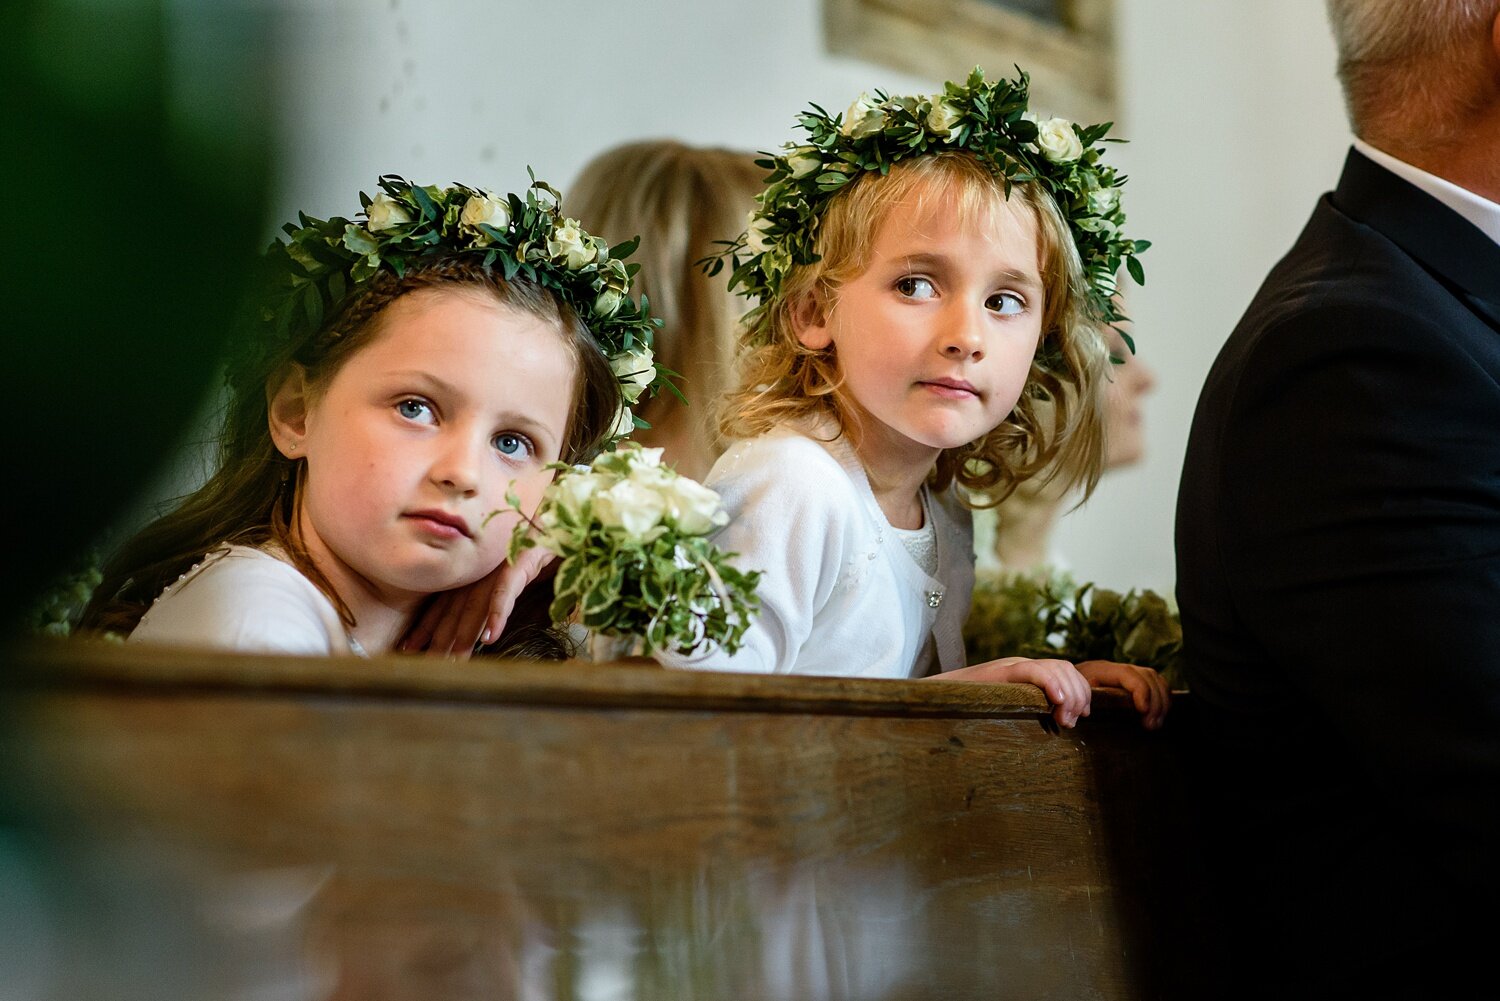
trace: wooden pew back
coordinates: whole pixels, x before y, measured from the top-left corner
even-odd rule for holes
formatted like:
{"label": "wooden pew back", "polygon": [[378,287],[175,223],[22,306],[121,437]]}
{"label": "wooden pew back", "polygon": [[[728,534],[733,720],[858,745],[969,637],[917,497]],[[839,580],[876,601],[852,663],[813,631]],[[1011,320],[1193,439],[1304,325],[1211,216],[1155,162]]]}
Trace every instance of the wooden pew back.
{"label": "wooden pew back", "polygon": [[192,887],[290,885],[281,899],[314,995],[344,998],[1121,998],[1194,996],[1195,887],[1180,858],[1183,794],[1167,741],[1108,700],[1074,731],[1057,733],[1036,688],[683,673],[638,666],[434,663],[415,659],[312,661],[70,645],[21,652],[24,773],[35,789],[57,790],[97,841],[127,837]]}

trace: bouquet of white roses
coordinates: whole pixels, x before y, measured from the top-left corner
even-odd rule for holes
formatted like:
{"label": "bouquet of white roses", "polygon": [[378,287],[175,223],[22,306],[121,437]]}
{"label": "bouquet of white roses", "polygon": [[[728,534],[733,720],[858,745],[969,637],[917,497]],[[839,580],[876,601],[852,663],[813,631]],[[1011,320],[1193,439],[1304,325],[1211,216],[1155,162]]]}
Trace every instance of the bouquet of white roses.
{"label": "bouquet of white roses", "polygon": [[555,579],[551,616],[559,622],[576,610],[581,625],[604,635],[643,638],[647,652],[665,650],[687,653],[710,643],[733,654],[759,605],[755,592],[760,573],[737,570],[707,536],[729,520],[717,493],[661,464],[662,449],[644,449],[627,442],[623,448],[599,455],[589,467],[559,467],[559,476],[545,493],[534,518],[519,522],[511,541],[511,555],[538,544],[562,558]]}

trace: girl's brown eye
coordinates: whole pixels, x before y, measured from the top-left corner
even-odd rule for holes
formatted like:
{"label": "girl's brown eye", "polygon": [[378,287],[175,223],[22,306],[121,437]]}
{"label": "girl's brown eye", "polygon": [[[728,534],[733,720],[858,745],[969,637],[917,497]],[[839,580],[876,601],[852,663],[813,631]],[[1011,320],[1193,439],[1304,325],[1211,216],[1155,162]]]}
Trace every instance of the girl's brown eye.
{"label": "girl's brown eye", "polygon": [[992,294],[986,301],[986,308],[1001,315],[1014,315],[1024,312],[1026,307],[1025,301],[1019,296],[1013,293],[1005,292]]}
{"label": "girl's brown eye", "polygon": [[928,299],[934,297],[936,293],[931,281],[925,278],[917,276],[905,276],[898,280],[896,287],[899,293],[907,298],[918,299]]}

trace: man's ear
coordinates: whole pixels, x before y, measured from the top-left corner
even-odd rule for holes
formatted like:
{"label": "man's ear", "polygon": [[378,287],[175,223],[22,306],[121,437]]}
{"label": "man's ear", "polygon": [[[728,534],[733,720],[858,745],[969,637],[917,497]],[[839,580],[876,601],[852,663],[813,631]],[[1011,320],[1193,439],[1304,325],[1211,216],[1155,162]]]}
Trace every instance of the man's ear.
{"label": "man's ear", "polygon": [[309,389],[304,368],[294,363],[281,374],[279,381],[274,376],[267,385],[268,419],[269,429],[273,442],[280,453],[290,459],[303,458],[303,442],[306,436],[309,404]]}
{"label": "man's ear", "polygon": [[811,350],[822,350],[832,345],[832,334],[828,319],[828,312],[815,291],[809,291],[799,298],[791,310],[790,317],[795,334],[802,345]]}

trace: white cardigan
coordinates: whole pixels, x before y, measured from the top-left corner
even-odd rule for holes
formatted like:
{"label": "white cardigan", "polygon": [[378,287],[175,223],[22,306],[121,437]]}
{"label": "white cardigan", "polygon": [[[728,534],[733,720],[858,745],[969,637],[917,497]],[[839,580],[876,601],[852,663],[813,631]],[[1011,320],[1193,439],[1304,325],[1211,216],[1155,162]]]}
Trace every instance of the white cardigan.
{"label": "white cardigan", "polygon": [[969,608],[974,578],[971,518],[950,491],[929,499],[938,548],[938,568],[936,578],[920,569],[879,508],[857,455],[843,438],[824,443],[788,429],[735,444],[717,462],[704,483],[720,493],[732,520],[714,540],[725,549],[739,554],[734,563],[743,569],[764,571],[758,589],[762,609],[733,657],[713,649],[690,656],[657,654],[666,666],[735,671],[891,678],[911,678],[930,635],[934,638],[939,671],[965,666],[962,626]]}

